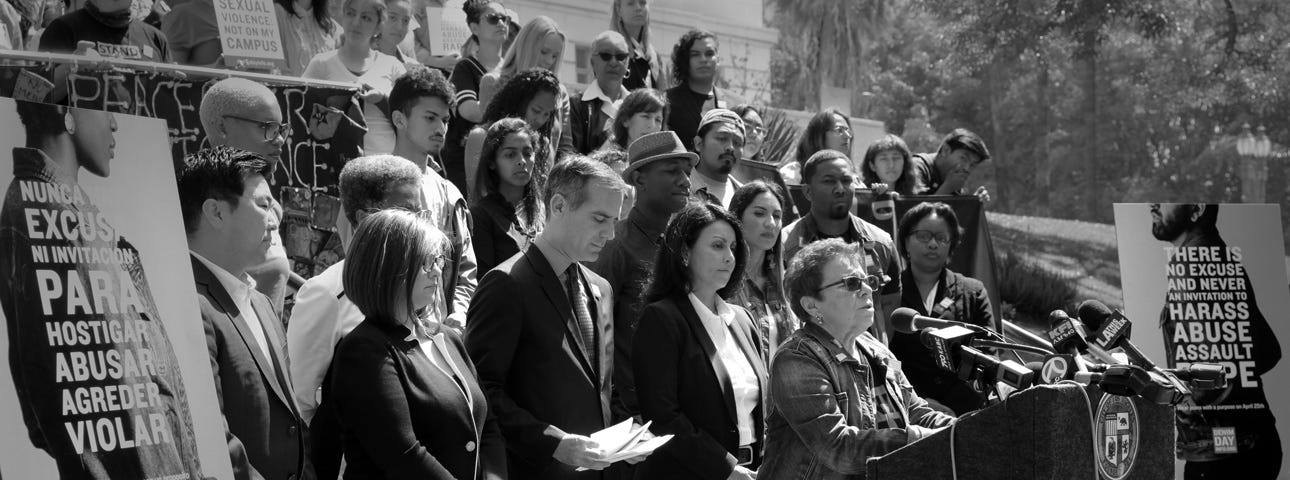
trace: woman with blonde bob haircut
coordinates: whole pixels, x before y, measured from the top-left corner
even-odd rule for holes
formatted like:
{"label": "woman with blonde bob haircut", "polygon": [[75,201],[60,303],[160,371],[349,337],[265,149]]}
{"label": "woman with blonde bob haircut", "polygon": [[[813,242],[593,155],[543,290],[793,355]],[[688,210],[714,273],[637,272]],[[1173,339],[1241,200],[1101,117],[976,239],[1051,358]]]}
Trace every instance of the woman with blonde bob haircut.
{"label": "woman with blonde bob haircut", "polygon": [[[499,429],[490,412],[460,335],[426,313],[441,291],[440,282],[448,239],[418,213],[400,210],[381,210],[361,221],[348,251],[343,274],[344,293],[367,318],[339,343],[332,369],[332,384],[325,394],[335,407],[344,440],[346,478],[421,478],[444,479],[506,478],[505,453]],[[478,445],[464,449],[461,445]]]}

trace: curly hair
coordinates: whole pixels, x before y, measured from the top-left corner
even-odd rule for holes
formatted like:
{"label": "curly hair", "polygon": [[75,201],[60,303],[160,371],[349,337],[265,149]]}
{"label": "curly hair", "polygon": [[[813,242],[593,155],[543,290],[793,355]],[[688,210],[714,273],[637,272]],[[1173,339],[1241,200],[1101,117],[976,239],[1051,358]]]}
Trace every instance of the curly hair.
{"label": "curly hair", "polygon": [[858,261],[863,262],[866,256],[860,253],[857,244],[850,244],[839,238],[832,238],[811,243],[802,248],[792,259],[788,268],[785,283],[791,309],[798,318],[805,320],[812,318],[802,305],[801,299],[807,297],[819,299],[819,291],[823,281],[823,270],[831,261],[836,260],[850,267],[855,267]]}
{"label": "curly hair", "polygon": [[356,158],[347,162],[339,173],[338,186],[344,215],[353,227],[358,225],[357,212],[364,209],[378,206],[398,187],[405,185],[420,185],[423,173],[412,161],[395,155],[375,155]]}
{"label": "curly hair", "polygon": [[[533,145],[537,133],[522,119],[509,117],[494,122],[489,126],[481,149],[480,158],[477,169],[475,190],[483,197],[499,192],[500,179],[494,166],[496,162],[498,152],[506,139],[515,134],[526,134]],[[522,200],[523,206],[523,214],[519,220],[522,228],[526,230],[540,231],[544,216],[538,183],[532,177],[525,187]]]}
{"label": "curly hair", "polygon": [[691,30],[682,36],[673,49],[672,58],[672,74],[676,85],[683,85],[687,84],[690,76],[690,67],[689,63],[690,55],[690,51],[694,44],[701,39],[710,38],[719,45],[719,41],[714,33],[706,30]]}
{"label": "curly hair", "polygon": [[701,202],[693,202],[676,214],[669,223],[656,256],[651,280],[645,295],[645,302],[650,303],[675,295],[688,293],[692,285],[692,277],[683,255],[694,247],[702,230],[708,226],[720,222],[726,222],[734,230],[734,254],[735,264],[728,281],[717,293],[723,298],[731,298],[741,286],[747,259],[747,246],[738,220],[731,213],[720,206]]}
{"label": "curly hair", "polygon": [[[504,84],[488,105],[482,117],[482,124],[488,124],[509,117],[525,118],[529,104],[541,92],[550,93],[558,98],[560,94],[560,83],[553,73],[544,69],[535,68],[518,73]],[[538,134],[534,142],[537,161],[533,177],[538,180],[539,187],[544,184],[547,172],[550,167],[545,160],[550,154],[553,126],[558,108],[551,111],[544,126],[532,129]]]}
{"label": "curly hair", "polygon": [[661,111],[663,116],[662,124],[666,127],[670,110],[665,94],[657,90],[648,88],[640,88],[633,91],[624,98],[612,125],[612,141],[624,150],[628,147],[628,130],[626,125],[636,113],[652,113]]}
{"label": "curly hair", "polygon": [[875,183],[883,183],[876,171],[874,164],[878,155],[885,152],[892,151],[899,153],[904,161],[901,174],[894,185],[890,185],[891,190],[903,194],[908,194],[912,193],[914,177],[914,167],[911,158],[912,154],[906,143],[898,136],[891,134],[887,134],[870,145],[866,151],[861,166],[861,174],[863,182],[867,185],[871,185]]}
{"label": "curly hair", "polygon": [[391,112],[396,111],[402,112],[406,115],[410,115],[413,107],[423,98],[435,98],[441,100],[451,109],[454,105],[455,89],[439,70],[416,64],[395,80],[388,98]]}

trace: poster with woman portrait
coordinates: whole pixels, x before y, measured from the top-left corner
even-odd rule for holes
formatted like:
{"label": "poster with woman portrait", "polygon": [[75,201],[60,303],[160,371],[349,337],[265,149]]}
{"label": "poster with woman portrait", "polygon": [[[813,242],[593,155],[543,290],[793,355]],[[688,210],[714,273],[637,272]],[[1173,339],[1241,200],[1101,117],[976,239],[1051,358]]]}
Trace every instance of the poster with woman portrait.
{"label": "poster with woman portrait", "polygon": [[1281,472],[1290,473],[1281,450],[1290,416],[1290,369],[1282,358],[1284,345],[1290,334],[1290,295],[1278,205],[1265,204],[1115,204],[1115,214],[1126,316],[1133,322],[1132,341],[1157,363],[1172,368],[1185,368],[1188,364],[1202,362],[1223,365],[1227,374],[1227,386],[1218,389],[1198,390],[1176,407],[1178,478],[1229,478],[1238,471],[1241,479],[1276,479]]}
{"label": "poster with woman portrait", "polygon": [[0,98],[0,183],[6,191],[0,214],[0,353],[0,467],[4,478],[118,479],[177,480],[233,477],[198,309],[165,124],[162,120]]}

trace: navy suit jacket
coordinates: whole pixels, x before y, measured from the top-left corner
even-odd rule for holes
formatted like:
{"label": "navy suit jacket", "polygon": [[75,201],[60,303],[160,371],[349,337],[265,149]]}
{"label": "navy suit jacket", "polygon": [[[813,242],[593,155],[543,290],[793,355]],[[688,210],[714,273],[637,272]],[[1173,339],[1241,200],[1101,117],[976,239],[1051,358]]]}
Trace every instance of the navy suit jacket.
{"label": "navy suit jacket", "polygon": [[332,384],[327,394],[341,425],[345,448],[346,478],[395,479],[413,478],[449,480],[506,479],[504,444],[495,421],[488,411],[487,400],[476,379],[473,367],[457,334],[445,331],[441,350],[449,363],[441,369],[433,364],[417,340],[408,338],[411,332],[405,327],[368,318],[339,343],[334,363]]}
{"label": "navy suit jacket", "polygon": [[597,361],[587,359],[580,348],[582,341],[569,298],[551,265],[535,245],[499,265],[483,277],[468,309],[465,342],[507,444],[509,478],[513,480],[536,479],[601,479],[601,471],[578,472],[552,457],[561,436],[552,426],[566,433],[588,435],[609,426],[614,344],[610,284],[587,268],[578,266],[586,287],[591,317],[595,321]]}
{"label": "navy suit jacket", "polygon": [[302,420],[292,399],[284,331],[267,297],[252,289],[252,308],[265,326],[265,336],[274,358],[265,358],[231,296],[211,270],[194,256],[192,263],[202,321],[219,403],[227,425],[230,454],[233,458],[235,478],[278,480],[313,479],[312,469],[306,460],[305,433]]}
{"label": "navy suit jacket", "polygon": [[[637,466],[636,479],[687,479],[724,480],[738,463],[734,454],[740,446],[734,394],[729,374],[700,318],[686,295],[675,295],[650,304],[644,309],[638,322],[633,344],[633,360],[638,400],[643,418],[652,422],[650,429],[656,435],[673,434],[674,438]],[[730,305],[736,312],[733,337],[758,376],[762,400],[752,415],[754,423],[754,441],[764,446],[764,422],[769,384],[759,339],[747,310],[740,306]]]}

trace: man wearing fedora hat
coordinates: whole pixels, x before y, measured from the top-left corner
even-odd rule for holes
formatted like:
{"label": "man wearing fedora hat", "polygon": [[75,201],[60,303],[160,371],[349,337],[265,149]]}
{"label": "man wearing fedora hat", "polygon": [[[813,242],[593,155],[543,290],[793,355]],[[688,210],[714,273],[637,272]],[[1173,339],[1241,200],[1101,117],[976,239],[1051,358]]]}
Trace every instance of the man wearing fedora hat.
{"label": "man wearing fedora hat", "polygon": [[707,111],[702,117],[694,143],[699,159],[696,165],[696,174],[691,183],[691,190],[695,196],[711,203],[728,208],[735,190],[742,186],[730,174],[741,156],[745,135],[745,129],[742,119],[732,111],[724,108],[718,108]]}
{"label": "man wearing fedora hat", "polygon": [[637,413],[631,358],[632,335],[636,321],[644,305],[642,296],[652,269],[660,238],[671,215],[685,207],[690,196],[690,174],[699,156],[687,150],[674,132],[665,131],[643,135],[628,146],[628,165],[622,173],[625,182],[636,190],[636,201],[628,215],[615,226],[615,236],[606,245],[591,269],[609,282],[614,292],[615,364],[614,383],[618,398],[616,403],[623,411],[614,411],[617,422]]}

